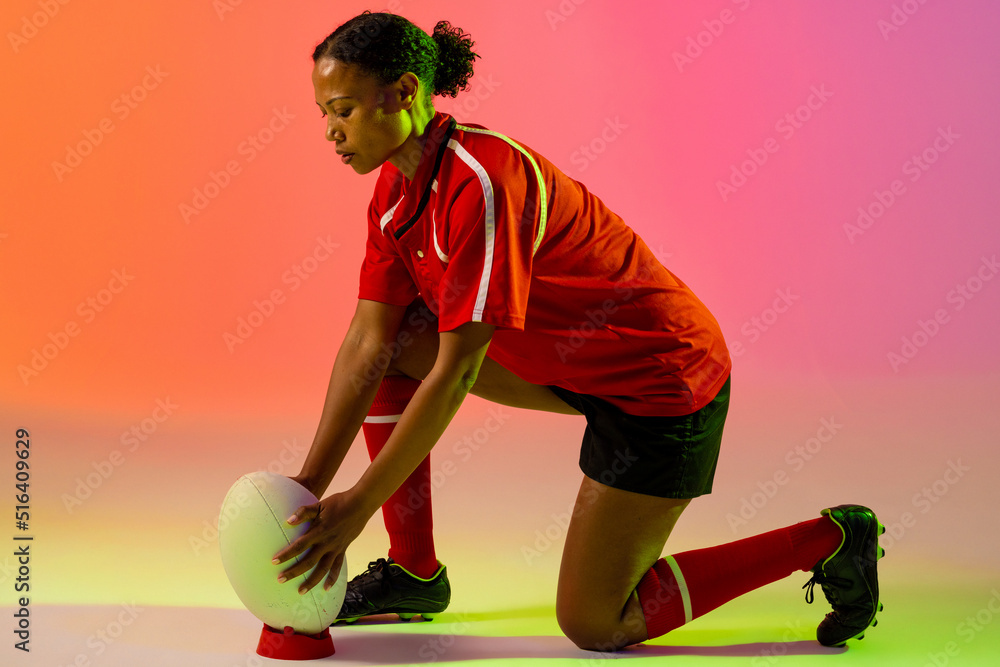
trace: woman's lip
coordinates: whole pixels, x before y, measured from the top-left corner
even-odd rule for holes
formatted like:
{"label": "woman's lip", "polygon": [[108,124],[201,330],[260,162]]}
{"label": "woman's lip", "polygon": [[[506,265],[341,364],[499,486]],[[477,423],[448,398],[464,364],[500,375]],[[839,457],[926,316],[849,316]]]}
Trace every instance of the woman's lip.
{"label": "woman's lip", "polygon": [[348,154],[344,154],[342,157],[342,162],[345,164],[349,164],[354,156],[353,152]]}

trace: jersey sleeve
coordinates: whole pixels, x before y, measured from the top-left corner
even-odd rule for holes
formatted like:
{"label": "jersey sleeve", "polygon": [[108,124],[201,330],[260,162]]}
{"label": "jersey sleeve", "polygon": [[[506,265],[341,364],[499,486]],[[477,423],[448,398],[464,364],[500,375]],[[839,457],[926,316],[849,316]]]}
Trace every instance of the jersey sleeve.
{"label": "jersey sleeve", "polygon": [[535,226],[532,203],[526,202],[524,178],[491,178],[483,170],[457,194],[449,206],[447,232],[449,249],[447,267],[444,272],[439,310],[439,331],[449,331],[467,322],[482,322],[505,328],[524,330],[532,266],[532,255]]}
{"label": "jersey sleeve", "polygon": [[368,222],[368,234],[365,257],[360,271],[359,298],[394,305],[408,305],[418,296],[419,291],[402,258],[388,238],[383,234],[380,223],[381,217],[373,200],[369,207]]}

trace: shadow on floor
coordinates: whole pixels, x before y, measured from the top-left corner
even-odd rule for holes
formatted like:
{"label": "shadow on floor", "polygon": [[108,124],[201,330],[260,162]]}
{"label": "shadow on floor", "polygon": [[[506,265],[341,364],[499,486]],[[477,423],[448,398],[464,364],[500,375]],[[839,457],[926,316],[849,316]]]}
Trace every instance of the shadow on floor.
{"label": "shadow on floor", "polygon": [[660,656],[759,657],[799,655],[830,655],[845,652],[847,648],[826,648],[814,641],[766,642],[712,646],[677,646],[642,644],[613,653],[585,651],[576,648],[567,638],[560,636],[479,636],[457,632],[449,634],[408,633],[371,631],[351,633],[350,629],[338,630],[339,626],[331,629],[337,654],[330,658],[353,661],[366,664],[410,664],[430,662],[457,662],[469,660],[508,659],[572,659],[592,661],[597,665],[608,659],[646,658]]}

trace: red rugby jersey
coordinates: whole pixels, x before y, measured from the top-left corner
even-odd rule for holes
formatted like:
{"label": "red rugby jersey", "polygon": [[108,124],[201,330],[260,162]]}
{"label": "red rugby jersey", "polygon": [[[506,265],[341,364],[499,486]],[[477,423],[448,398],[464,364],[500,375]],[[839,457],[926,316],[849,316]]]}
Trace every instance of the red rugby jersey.
{"label": "red rugby jersey", "polygon": [[382,167],[369,209],[368,240],[360,278],[359,298],[407,306],[419,293],[439,319],[439,331],[448,331],[472,320],[497,326],[487,355],[530,383],[558,386],[599,397],[634,415],[685,415],[701,408],[712,399],[730,374],[731,362],[718,322],[689,288],[660,263],[640,237],[597,197],[529,147],[479,125],[459,125],[450,115],[438,112],[427,127],[428,138],[413,182],[387,161]]}

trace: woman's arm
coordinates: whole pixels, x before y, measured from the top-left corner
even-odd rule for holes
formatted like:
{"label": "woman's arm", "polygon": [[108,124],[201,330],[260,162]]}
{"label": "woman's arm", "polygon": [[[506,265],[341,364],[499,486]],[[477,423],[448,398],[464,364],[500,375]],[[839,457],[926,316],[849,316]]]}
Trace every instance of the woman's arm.
{"label": "woman's arm", "polygon": [[434,366],[408,404],[385,445],[356,484],[346,492],[334,494],[313,505],[299,508],[289,522],[295,525],[309,520],[311,526],[304,534],[276,554],[273,563],[284,563],[301,554],[299,561],[282,572],[279,581],[290,580],[316,567],[299,587],[299,593],[306,593],[326,577],[325,588],[332,586],[338,575],[347,547],[360,533],[370,518],[388,499],[430,451],[442,434],[474,383],[494,330],[494,326],[481,323],[466,323],[452,331],[441,333],[438,354]]}
{"label": "woman's arm", "polygon": [[478,322],[469,322],[451,331],[441,333],[438,354],[435,364],[410,401],[383,448],[350,492],[356,497],[369,517],[385,503],[427,455],[438,441],[473,385],[493,334],[494,326]]}
{"label": "woman's arm", "polygon": [[355,314],[338,352],[329,383],[323,412],[312,445],[300,472],[294,479],[321,498],[341,465],[363,422],[386,369],[378,365],[379,358],[395,339],[406,308],[360,299]]}

